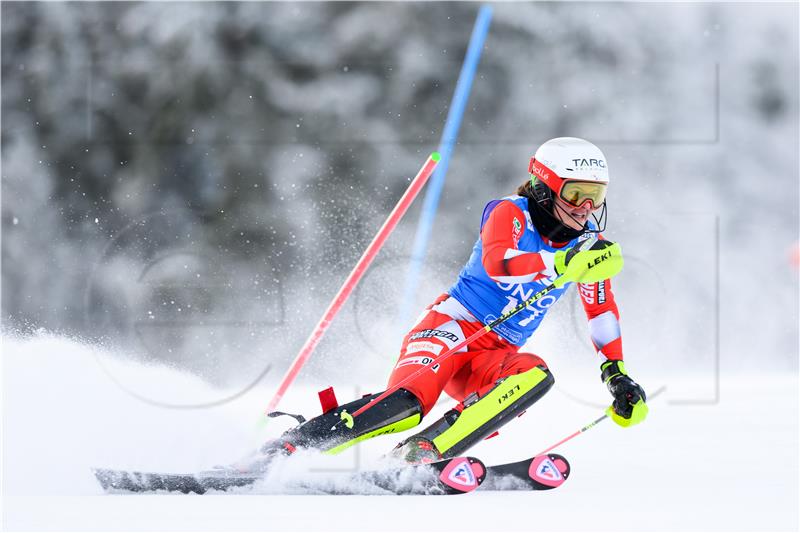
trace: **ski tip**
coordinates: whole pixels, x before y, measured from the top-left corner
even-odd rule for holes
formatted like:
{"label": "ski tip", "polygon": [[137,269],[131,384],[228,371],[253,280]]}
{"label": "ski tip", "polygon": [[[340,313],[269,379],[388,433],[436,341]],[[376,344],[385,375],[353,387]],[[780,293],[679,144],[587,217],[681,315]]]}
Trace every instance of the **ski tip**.
{"label": "ski tip", "polygon": [[439,162],[441,158],[440,153],[438,152],[432,152],[432,155],[431,153],[430,157],[434,162]]}
{"label": "ski tip", "polygon": [[528,473],[529,477],[542,489],[550,489],[558,487],[566,481],[570,473],[570,465],[566,458],[558,454],[548,454],[534,457],[531,461]]}
{"label": "ski tip", "polygon": [[486,467],[479,459],[472,457],[457,457],[450,460],[440,473],[439,478],[443,485],[447,487],[451,494],[467,493],[477,489],[484,480],[486,476]]}

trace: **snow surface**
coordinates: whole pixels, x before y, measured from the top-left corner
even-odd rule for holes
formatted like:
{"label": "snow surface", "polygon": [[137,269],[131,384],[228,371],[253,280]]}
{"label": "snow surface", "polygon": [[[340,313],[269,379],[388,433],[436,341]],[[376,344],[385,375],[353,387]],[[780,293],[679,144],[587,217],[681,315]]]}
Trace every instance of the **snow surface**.
{"label": "snow surface", "polygon": [[[703,530],[770,531],[798,529],[798,380],[796,376],[722,376],[719,403],[682,403],[688,389],[707,390],[690,379],[668,381],[666,392],[651,401],[651,415],[643,425],[625,430],[606,421],[558,449],[572,462],[573,474],[567,484],[553,492],[482,492],[456,497],[287,495],[293,481],[311,478],[334,484],[348,470],[367,467],[396,442],[397,437],[378,438],[338,457],[313,458],[312,468],[290,463],[274,480],[238,494],[172,495],[105,495],[91,476],[91,466],[153,470],[190,471],[236,460],[264,439],[289,427],[289,419],[272,421],[264,428],[258,415],[273,389],[267,385],[214,408],[166,408],[138,399],[119,386],[120,375],[139,384],[138,394],[153,398],[226,396],[199,380],[163,367],[138,365],[107,351],[72,340],[43,334],[27,339],[3,338],[3,529],[89,531],[140,530],[440,531],[579,531],[670,531]],[[501,436],[482,443],[471,452],[489,463],[522,459],[555,442],[597,417],[606,393],[596,381],[584,384],[565,370],[556,378],[589,391],[589,401],[575,402],[558,386],[524,416],[501,431]],[[314,391],[329,384],[308,382],[287,394],[281,408],[312,415],[318,412]],[[341,387],[340,400],[370,390]],[[662,384],[648,384],[651,393]]]}

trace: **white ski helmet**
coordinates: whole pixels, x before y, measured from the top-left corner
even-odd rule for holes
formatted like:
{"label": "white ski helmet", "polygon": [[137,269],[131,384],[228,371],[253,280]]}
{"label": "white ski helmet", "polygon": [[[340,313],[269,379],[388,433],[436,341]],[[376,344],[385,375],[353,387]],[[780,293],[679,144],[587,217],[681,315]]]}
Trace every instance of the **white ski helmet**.
{"label": "white ski helmet", "polygon": [[583,139],[572,137],[559,137],[547,141],[539,147],[529,164],[532,183],[536,178],[543,183],[558,197],[571,205],[580,206],[589,201],[595,210],[604,203],[609,177],[607,161],[601,150],[593,144]]}

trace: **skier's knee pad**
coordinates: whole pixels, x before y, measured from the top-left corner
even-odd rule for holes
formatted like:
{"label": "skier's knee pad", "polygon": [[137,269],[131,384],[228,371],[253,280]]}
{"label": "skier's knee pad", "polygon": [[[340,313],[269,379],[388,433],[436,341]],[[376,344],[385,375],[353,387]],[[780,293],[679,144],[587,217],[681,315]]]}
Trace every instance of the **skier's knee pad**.
{"label": "skier's knee pad", "polygon": [[457,456],[504,425],[514,417],[521,414],[547,392],[555,382],[552,374],[546,367],[538,366],[524,372],[504,377],[498,380],[494,387],[487,391],[480,397],[476,394],[469,396],[462,402],[463,408],[450,410],[444,417],[413,437],[423,437],[431,441],[441,455],[445,458]]}
{"label": "skier's knee pad", "polygon": [[399,389],[357,417],[353,418],[352,428],[340,423],[344,412],[351,414],[379,395],[376,393],[337,407],[286,432],[280,439],[284,448],[287,442],[292,448],[315,448],[331,453],[337,453],[360,441],[381,435],[404,431],[419,424],[422,417],[422,411],[420,403],[412,393],[403,389]]}

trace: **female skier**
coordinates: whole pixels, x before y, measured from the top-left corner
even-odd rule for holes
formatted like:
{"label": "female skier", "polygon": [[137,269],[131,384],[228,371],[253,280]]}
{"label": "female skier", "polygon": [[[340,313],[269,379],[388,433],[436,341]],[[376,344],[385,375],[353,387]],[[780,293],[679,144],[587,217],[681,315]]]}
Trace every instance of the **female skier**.
{"label": "female skier", "polygon": [[[323,414],[292,429],[262,447],[262,454],[293,453],[298,447],[337,452],[370,437],[403,431],[418,425],[444,391],[459,403],[440,419],[397,445],[392,454],[414,464],[458,456],[531,406],[550,389],[555,381],[545,362],[536,354],[520,351],[555,302],[580,275],[567,268],[571,261],[579,261],[597,245],[598,224],[605,219],[605,198],[609,177],[606,159],[598,147],[582,139],[566,137],[549,140],[537,150],[529,165],[530,176],[512,196],[489,202],[483,211],[479,236],[468,261],[454,285],[431,304],[403,341],[399,358],[389,378],[388,389],[426,365],[430,368],[344,425],[340,421],[379,395],[370,395],[341,406],[323,404]],[[588,317],[591,340],[602,358],[601,377],[614,399],[607,412],[615,422],[624,427],[641,422],[647,415],[645,391],[627,375],[624,365],[618,312],[609,279],[593,283],[578,283],[578,292]],[[550,292],[441,363],[430,365],[439,356],[560,277],[570,282]],[[600,218],[592,221],[589,216],[602,208]]]}

